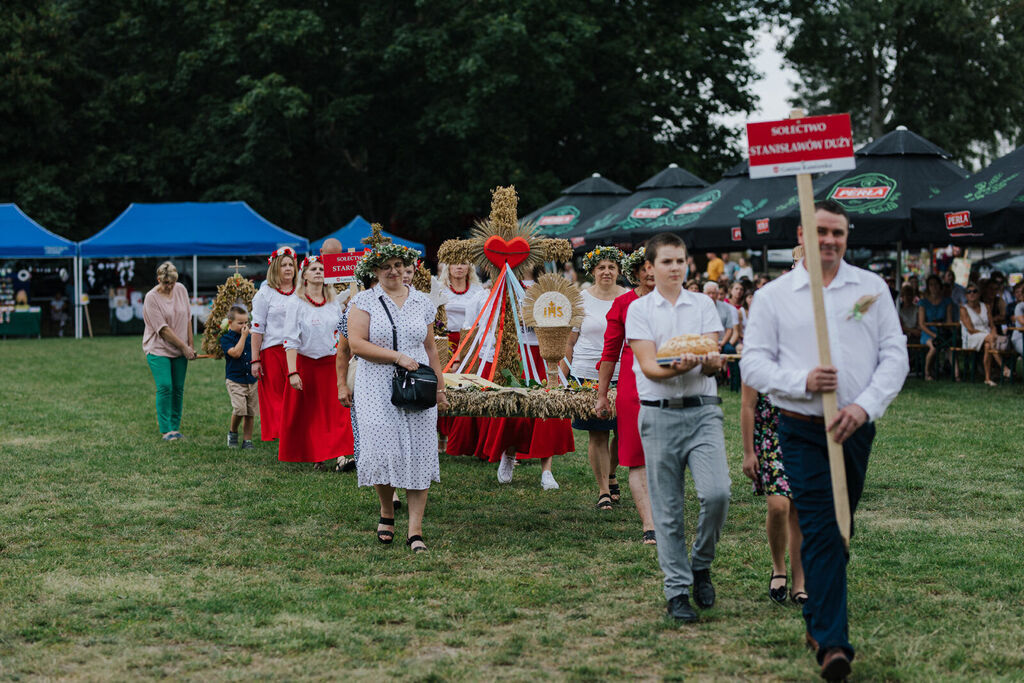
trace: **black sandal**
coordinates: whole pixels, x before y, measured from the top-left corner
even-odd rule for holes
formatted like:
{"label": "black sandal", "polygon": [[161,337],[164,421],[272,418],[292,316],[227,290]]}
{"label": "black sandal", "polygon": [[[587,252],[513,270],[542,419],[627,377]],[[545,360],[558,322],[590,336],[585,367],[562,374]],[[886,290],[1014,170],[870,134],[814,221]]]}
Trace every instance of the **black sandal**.
{"label": "black sandal", "polygon": [[788,594],[787,584],[785,582],[780,588],[772,588],[771,582],[778,578],[788,579],[787,575],[785,574],[780,575],[772,574],[769,583],[769,596],[771,600],[779,604],[785,604]]}
{"label": "black sandal", "polygon": [[621,498],[621,491],[614,474],[609,477],[609,493],[612,503],[618,503]]}
{"label": "black sandal", "polygon": [[643,544],[648,545],[656,545],[656,535],[655,530],[647,530],[643,532],[642,540],[643,538]]}
{"label": "black sandal", "polygon": [[[383,544],[391,544],[393,541],[395,533],[393,530],[384,530],[378,529],[376,533],[378,541]],[[378,525],[394,526],[395,522],[394,518],[388,518],[380,517]]]}
{"label": "black sandal", "polygon": [[333,470],[336,473],[345,473],[356,469],[356,464],[354,458],[343,458],[338,461]]}
{"label": "black sandal", "polygon": [[393,501],[393,509],[397,511],[397,510],[401,509],[402,505],[402,501],[399,499],[397,499]]}
{"label": "black sandal", "polygon": [[313,471],[328,471],[328,466],[321,462],[316,462],[313,466]]}
{"label": "black sandal", "polygon": [[809,598],[808,594],[804,591],[797,591],[791,594],[790,598],[792,602],[798,605],[803,605],[807,602]]}
{"label": "black sandal", "polygon": [[595,507],[600,510],[608,511],[613,509],[612,500],[610,494],[600,494],[598,501]]}
{"label": "black sandal", "polygon": [[[428,548],[426,547],[424,542],[421,535],[415,535],[408,538],[405,544],[410,547],[415,554],[421,553],[428,552]],[[414,542],[424,543],[424,545],[419,547],[412,547]]]}

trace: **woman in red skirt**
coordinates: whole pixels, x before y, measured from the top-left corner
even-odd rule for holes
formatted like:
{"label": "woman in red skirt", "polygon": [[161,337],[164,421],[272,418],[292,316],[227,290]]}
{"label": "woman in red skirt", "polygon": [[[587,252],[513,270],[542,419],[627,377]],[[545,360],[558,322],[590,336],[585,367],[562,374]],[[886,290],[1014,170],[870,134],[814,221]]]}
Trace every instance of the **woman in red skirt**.
{"label": "woman in red skirt", "polygon": [[595,411],[598,416],[611,414],[607,395],[616,364],[619,364],[616,405],[618,463],[629,468],[629,485],[636,508],[641,518],[644,544],[656,545],[653,520],[647,484],[644,455],[638,428],[639,402],[633,366],[633,354],[628,344],[624,345],[625,336],[624,329],[628,307],[634,301],[650,292],[654,286],[653,273],[645,262],[644,248],[642,247],[624,259],[624,269],[635,288],[616,298],[607,316],[607,325],[599,370],[599,385]]}
{"label": "woman in red skirt", "polygon": [[[447,300],[445,306],[448,328],[449,343],[453,351],[458,348],[462,329],[468,329],[472,325],[473,319],[467,319],[467,311],[474,309],[477,305],[476,299],[486,294],[472,265],[468,263],[441,265],[440,282],[446,288]],[[478,436],[477,424],[480,418],[464,417],[440,417],[438,421],[439,441],[439,450],[451,455],[473,454]]]}
{"label": "woman in red skirt", "polygon": [[267,441],[278,439],[285,391],[287,387],[287,367],[283,343],[283,331],[286,311],[291,297],[295,290],[296,258],[295,251],[288,247],[282,247],[272,253],[268,259],[267,278],[251,302],[252,312],[251,345],[252,349],[252,373],[258,380],[261,439]]}
{"label": "woman in red skirt", "polygon": [[316,463],[318,469],[325,469],[323,461],[353,454],[353,436],[349,409],[340,405],[337,398],[336,347],[339,335],[338,328],[342,312],[341,306],[335,301],[333,288],[324,284],[324,270],[319,256],[304,258],[299,284],[286,313],[283,335],[290,389],[285,392],[279,448],[279,461]]}

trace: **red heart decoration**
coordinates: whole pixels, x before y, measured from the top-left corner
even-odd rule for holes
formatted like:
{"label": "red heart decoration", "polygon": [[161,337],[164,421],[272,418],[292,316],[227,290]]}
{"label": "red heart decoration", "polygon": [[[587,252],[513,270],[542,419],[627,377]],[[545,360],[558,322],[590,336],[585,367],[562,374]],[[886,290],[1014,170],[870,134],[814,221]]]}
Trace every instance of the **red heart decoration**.
{"label": "red heart decoration", "polygon": [[484,253],[488,260],[499,269],[503,268],[506,262],[512,268],[516,267],[529,257],[530,249],[529,243],[522,237],[516,237],[509,241],[497,235],[492,235],[484,242]]}

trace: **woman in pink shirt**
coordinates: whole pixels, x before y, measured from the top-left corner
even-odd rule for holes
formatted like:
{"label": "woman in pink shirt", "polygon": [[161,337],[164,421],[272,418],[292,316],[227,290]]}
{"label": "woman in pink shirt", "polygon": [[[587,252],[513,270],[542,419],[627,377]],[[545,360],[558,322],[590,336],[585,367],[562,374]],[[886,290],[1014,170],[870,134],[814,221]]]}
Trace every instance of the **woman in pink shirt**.
{"label": "woman in pink shirt", "polygon": [[156,384],[156,408],[158,423],[164,441],[168,441],[182,438],[180,427],[187,362],[197,357],[192,344],[189,298],[185,287],[177,282],[178,274],[174,265],[169,261],[161,264],[157,270],[158,284],[146,294],[144,301],[144,322],[143,349]]}

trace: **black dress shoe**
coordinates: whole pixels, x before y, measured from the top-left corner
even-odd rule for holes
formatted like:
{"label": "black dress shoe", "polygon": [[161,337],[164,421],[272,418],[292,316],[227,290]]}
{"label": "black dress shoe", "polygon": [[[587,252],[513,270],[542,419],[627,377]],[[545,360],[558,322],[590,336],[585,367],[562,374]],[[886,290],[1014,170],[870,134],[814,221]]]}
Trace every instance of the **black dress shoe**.
{"label": "black dress shoe", "polygon": [[714,605],[716,596],[715,590],[710,578],[710,569],[694,570],[694,576],[693,593],[695,602],[698,607],[705,609],[712,607]]}
{"label": "black dress shoe", "polygon": [[685,594],[680,594],[670,599],[667,604],[667,611],[670,616],[678,621],[689,623],[696,622],[699,618],[697,613],[690,605],[688,596]]}
{"label": "black dress shoe", "polygon": [[828,681],[844,681],[851,671],[850,661],[843,648],[829,648],[825,653],[823,660],[820,674],[822,678]]}

